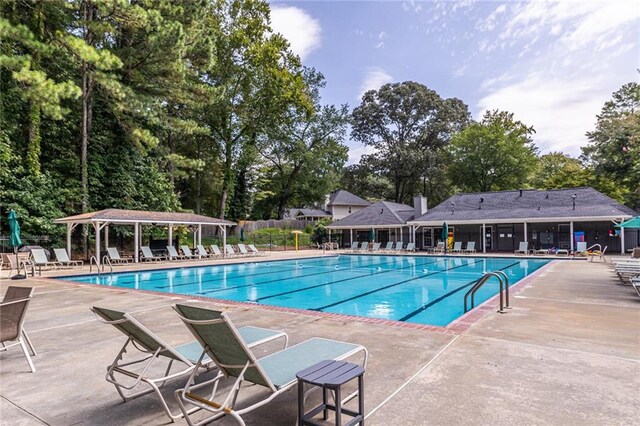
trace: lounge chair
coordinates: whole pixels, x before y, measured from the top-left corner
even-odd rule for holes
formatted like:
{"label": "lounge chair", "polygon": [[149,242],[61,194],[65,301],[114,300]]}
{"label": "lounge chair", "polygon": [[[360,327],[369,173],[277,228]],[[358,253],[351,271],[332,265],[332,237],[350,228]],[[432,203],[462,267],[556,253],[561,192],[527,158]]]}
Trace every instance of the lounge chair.
{"label": "lounge chair", "polygon": [[240,253],[240,255],[245,256],[250,256],[253,254],[251,253],[250,253],[244,245],[245,244],[237,244],[238,249]]}
{"label": "lounge chair", "polygon": [[212,256],[219,257],[223,257],[223,253],[222,253],[217,245],[213,244],[214,245],[210,245]]}
{"label": "lounge chair", "polygon": [[445,242],[441,241],[439,241],[433,251],[434,254],[439,254],[437,253],[444,254],[445,252]]}
{"label": "lounge chair", "polygon": [[371,252],[376,252],[380,251],[381,243],[377,242],[379,243],[374,243],[371,249]]}
{"label": "lounge chair", "polygon": [[167,259],[167,257],[163,256],[158,256],[154,255],[149,246],[142,246],[141,248],[142,256],[141,260],[144,261],[163,261]]}
{"label": "lounge chair", "polygon": [[61,266],[60,262],[52,261],[48,260],[44,249],[40,249],[32,248],[31,251],[33,265],[38,268],[38,271],[41,276],[42,267],[46,267],[57,268]]}
{"label": "lounge chair", "polygon": [[587,251],[587,242],[577,242],[575,253],[576,256],[587,256],[588,252]]}
{"label": "lounge chair", "polygon": [[396,241],[395,250],[397,252],[401,252],[403,249],[403,242],[401,241],[397,242]]}
{"label": "lounge chair", "polygon": [[[132,316],[123,312],[93,306],[91,310],[99,321],[113,326],[128,337],[124,345],[118,353],[113,361],[107,368],[105,379],[116,387],[117,392],[125,402],[143,395],[153,392],[157,394],[166,413],[172,421],[183,417],[182,412],[174,414],[170,410],[160,390],[167,380],[186,376],[192,373],[200,373],[200,368],[210,369],[215,367],[210,358],[200,356],[202,352],[200,344],[196,341],[173,347],[166,343]],[[288,342],[288,336],[283,332],[254,327],[242,327],[237,331],[247,341],[250,347],[279,338],[284,338],[284,348]],[[151,377],[150,368],[156,359],[164,358],[169,363],[163,375],[157,373],[158,377]],[[170,372],[174,362],[181,363],[180,371]],[[150,388],[133,391],[138,386],[146,383]],[[123,360],[125,353],[134,359]]]}
{"label": "lounge chair", "polygon": [[238,256],[238,253],[235,252],[232,246],[233,245],[228,244],[226,245],[225,246],[225,251],[226,255],[233,256]]}
{"label": "lounge chair", "polygon": [[350,251],[354,252],[359,251],[359,242],[355,241],[353,241],[350,248]]}
{"label": "lounge chair", "polygon": [[[251,251],[254,254],[258,256],[267,256],[271,253],[267,252],[263,252],[258,250],[253,244],[249,244],[248,247]],[[324,244],[328,244],[330,243],[326,243]]]}
{"label": "lounge chair", "polygon": [[475,245],[475,241],[469,241],[471,242],[467,242],[466,248],[464,250],[465,253],[474,253],[476,252]]}
{"label": "lounge chair", "polygon": [[78,267],[83,266],[83,260],[71,260],[67,254],[66,249],[60,248],[54,248],[53,250],[56,257],[57,262],[63,266],[74,267]]}
{"label": "lounge chair", "polygon": [[[27,287],[9,286],[6,291],[1,303],[2,303],[29,298],[32,298],[35,289],[32,287]],[[23,327],[22,332],[22,336],[30,351],[32,356],[36,356],[37,354],[33,345],[27,334]],[[1,347],[0,351],[3,350]]]}
{"label": "lounge chair", "polygon": [[605,254],[607,250],[608,246],[606,246],[601,250],[603,251],[598,251],[588,252],[588,256],[591,262],[593,262],[593,259],[597,257],[605,263],[607,262],[606,259]]}
{"label": "lounge chair", "polygon": [[408,243],[406,248],[404,250],[408,252],[415,252],[415,243],[411,242],[409,243]]}
{"label": "lounge chair", "polygon": [[183,252],[184,257],[188,259],[196,259],[199,257],[192,253],[190,248],[186,245],[181,245],[180,247],[182,252]]}
{"label": "lounge chair", "polygon": [[363,241],[361,243],[359,251],[363,251],[365,252],[369,250],[369,242]]}
{"label": "lounge chair", "polygon": [[197,249],[198,256],[199,256],[202,258],[210,258],[214,256],[214,254],[212,254],[208,253],[203,245],[197,245],[196,249]]}
{"label": "lounge chair", "polygon": [[[16,274],[20,274],[21,270],[25,272],[25,275],[28,275],[28,270],[27,268],[31,269],[32,276],[35,276],[35,267],[29,253],[19,253],[17,259],[15,254],[11,253],[2,253],[2,260],[0,263],[0,265],[8,265],[9,269],[9,276],[6,278],[10,278],[13,270],[15,270]],[[0,266],[0,270],[2,269]]]}
{"label": "lounge chair", "polygon": [[168,246],[170,245],[166,246],[169,260],[183,260],[188,258],[184,255],[179,254],[174,246]]}
{"label": "lounge chair", "polygon": [[31,344],[26,337],[23,330],[23,326],[28,305],[32,297],[34,288],[29,288],[28,296],[4,301],[0,303],[0,342],[2,345],[0,351],[4,351],[15,346],[20,346],[24,354],[30,368],[31,372],[35,372],[36,370],[28,351],[27,346],[33,348]]}
{"label": "lounge chair", "polygon": [[462,242],[458,241],[456,242],[454,242],[454,247],[453,245],[452,253],[462,253]]}
{"label": "lounge chair", "polygon": [[385,248],[383,250],[386,252],[392,251],[394,243],[392,241],[388,241],[386,244]]}
{"label": "lounge chair", "polygon": [[631,280],[631,284],[634,289],[640,298],[640,278],[632,278]]}
{"label": "lounge chair", "polygon": [[[174,308],[190,331],[204,348],[202,357],[206,355],[215,362],[219,369],[218,375],[210,381],[198,384],[194,383],[196,369],[192,372],[184,388],[176,391],[176,397],[189,425],[195,424],[191,418],[185,403],[193,404],[212,414],[196,424],[204,424],[227,415],[231,416],[239,423],[244,425],[242,415],[267,404],[281,394],[297,385],[296,373],[321,361],[329,359],[341,360],[362,352],[363,358],[362,364],[366,366],[368,354],[363,346],[356,344],[321,338],[313,338],[260,359],[255,356],[239,332],[225,313],[186,305],[175,305]],[[244,401],[237,401],[244,381],[264,387],[267,392],[262,399],[258,399],[258,394],[253,391],[247,406],[239,407]],[[235,378],[234,382],[223,401],[215,402],[219,382],[226,377]],[[205,397],[194,392],[202,389],[206,391]]]}
{"label": "lounge chair", "polygon": [[520,242],[519,244],[519,248],[513,252],[515,253],[513,254],[521,254],[525,255],[529,254],[528,243],[529,242]]}
{"label": "lounge chair", "polygon": [[116,247],[108,247],[107,250],[108,255],[110,260],[112,264],[125,264],[133,262],[134,258],[122,258],[119,253]]}

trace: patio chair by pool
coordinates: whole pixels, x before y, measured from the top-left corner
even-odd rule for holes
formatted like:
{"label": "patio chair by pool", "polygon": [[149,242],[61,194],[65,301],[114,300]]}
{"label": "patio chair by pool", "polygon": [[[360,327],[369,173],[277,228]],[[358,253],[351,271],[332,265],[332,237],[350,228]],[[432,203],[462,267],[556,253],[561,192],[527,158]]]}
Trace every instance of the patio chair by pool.
{"label": "patio chair by pool", "polygon": [[212,256],[219,257],[223,257],[223,253],[222,253],[217,245],[213,244],[211,245],[210,245]]}
{"label": "patio chair by pool", "polygon": [[196,249],[197,249],[198,256],[199,256],[202,258],[209,258],[214,256],[214,254],[212,254],[208,253],[203,245],[197,245]]}
{"label": "patio chair by pool", "polygon": [[454,243],[454,247],[453,245],[452,253],[461,253],[462,251],[462,242],[457,241],[455,242]]}
{"label": "patio chair by pool", "polygon": [[441,241],[439,241],[433,251],[434,254],[439,254],[437,253],[444,254],[445,250],[445,242]]}
{"label": "patio chair by pool", "polygon": [[122,258],[119,253],[116,247],[108,247],[107,250],[108,255],[110,260],[112,264],[125,264],[133,262],[133,258]]}
{"label": "patio chair by pool", "polygon": [[369,249],[369,242],[363,241],[361,243],[359,251],[368,251]]}
{"label": "patio chair by pool", "polygon": [[52,261],[47,260],[47,257],[44,249],[31,248],[31,253],[34,266],[38,268],[38,271],[41,276],[42,267],[49,267],[56,268],[62,265],[60,262]]}
{"label": "patio chair by pool", "polygon": [[528,243],[529,242],[520,242],[519,244],[519,248],[513,252],[515,253],[513,254],[521,254],[525,255],[529,254]]}
{"label": "patio chair by pool", "polygon": [[408,252],[415,252],[415,243],[411,242],[412,243],[408,243],[406,248],[404,250]]}
{"label": "patio chair by pool", "polygon": [[[123,312],[94,306],[91,310],[99,321],[113,326],[127,336],[127,340],[113,361],[107,368],[105,379],[110,383],[114,385],[119,395],[125,402],[149,393],[155,392],[159,397],[165,412],[173,422],[183,416],[182,412],[172,413],[167,404],[160,389],[168,380],[186,376],[192,373],[198,374],[204,369],[209,370],[216,367],[207,356],[202,357],[202,348],[196,340],[192,342],[173,347],[164,341],[132,316]],[[284,348],[288,342],[288,336],[283,332],[248,326],[240,328],[238,332],[248,343],[251,347],[280,338],[284,338]],[[150,372],[152,363],[161,358],[168,362],[167,369],[154,375]],[[174,362],[180,364],[180,370],[170,373]],[[127,361],[123,360],[127,353]],[[144,389],[146,383],[149,387]]]}
{"label": "patio chair by pool", "polygon": [[154,255],[149,246],[142,246],[141,248],[142,256],[141,260],[144,261],[162,261],[167,259],[166,257],[162,256],[158,256]]}
{"label": "patio chair by pool", "polygon": [[244,244],[237,244],[238,249],[240,253],[240,255],[246,256],[250,256],[254,253],[250,253],[247,249]]}
{"label": "patio chair by pool", "polygon": [[254,254],[258,256],[267,256],[271,253],[267,252],[259,251],[253,244],[249,244],[248,247],[251,251]]}
{"label": "patio chair by pool", "polygon": [[71,267],[73,266],[78,267],[83,265],[83,260],[71,260],[67,254],[66,249],[62,248],[54,248],[53,250],[57,261],[63,266],[67,266]]}
{"label": "patio chair by pool", "polygon": [[[239,332],[225,313],[218,311],[183,305],[174,305],[174,308],[190,331],[204,348],[202,356],[206,355],[215,362],[219,369],[218,375],[210,381],[198,384],[194,384],[195,370],[191,374],[184,388],[176,391],[176,397],[189,425],[204,424],[227,415],[232,416],[238,423],[245,425],[242,415],[267,404],[281,394],[297,385],[296,372],[328,359],[341,360],[362,352],[363,359],[362,363],[366,367],[368,353],[362,345],[321,338],[313,338],[260,359],[256,358]],[[265,388],[266,392],[262,399],[258,399],[258,394],[253,391],[248,401],[237,400],[245,381]],[[216,393],[220,381],[226,377],[234,378],[234,382],[222,402],[216,402]],[[210,416],[195,424],[184,404],[189,403],[209,412]],[[194,392],[207,389],[205,396]]]}
{"label": "patio chair by pool", "polygon": [[401,252],[403,249],[403,243],[404,242],[400,241],[396,243],[395,247],[395,251],[397,252]]}
{"label": "patio chair by pool", "polygon": [[0,342],[2,345],[0,351],[4,351],[15,346],[20,346],[29,365],[31,372],[35,372],[36,370],[28,351],[27,345],[33,348],[23,332],[23,326],[28,305],[32,297],[33,292],[33,288],[29,288],[28,296],[9,300],[3,300],[0,304]]}
{"label": "patio chair by pool", "polygon": [[225,251],[227,255],[232,256],[239,256],[239,253],[236,253],[232,246],[233,245],[227,244],[225,247]]}
{"label": "patio chair by pool", "polygon": [[359,251],[359,242],[355,241],[353,241],[351,245],[350,250],[354,252],[357,251]]}
{"label": "patio chair by pool", "polygon": [[190,248],[186,245],[181,245],[180,247],[182,252],[183,252],[184,257],[188,259],[197,259],[198,257],[191,252]]}
{"label": "patio chair by pool", "polygon": [[386,244],[385,248],[383,249],[385,252],[392,251],[394,243],[392,241],[388,241]]}
{"label": "patio chair by pool", "polygon": [[465,253],[474,253],[476,252],[475,245],[475,241],[470,241],[472,242],[467,242],[466,248],[464,250]]}
{"label": "patio chair by pool", "polygon": [[592,263],[594,258],[598,258],[604,262],[604,263],[608,262],[606,260],[605,254],[609,246],[605,246],[602,250],[603,251],[596,251],[590,252],[589,251],[588,256]]}
{"label": "patio chair by pool", "polygon": [[174,246],[168,246],[170,245],[166,246],[169,260],[183,260],[188,258],[184,255],[179,254]]}
{"label": "patio chair by pool", "polygon": [[377,242],[379,243],[374,243],[371,249],[371,252],[376,252],[380,251],[381,243]]}
{"label": "patio chair by pool", "polygon": [[[24,299],[28,298],[31,299],[33,295],[35,289],[32,287],[27,287],[9,286],[6,291],[1,303]],[[26,332],[23,326],[22,332],[22,336],[30,351],[32,356],[36,356],[37,354],[33,345]],[[1,347],[0,351],[3,350]]]}

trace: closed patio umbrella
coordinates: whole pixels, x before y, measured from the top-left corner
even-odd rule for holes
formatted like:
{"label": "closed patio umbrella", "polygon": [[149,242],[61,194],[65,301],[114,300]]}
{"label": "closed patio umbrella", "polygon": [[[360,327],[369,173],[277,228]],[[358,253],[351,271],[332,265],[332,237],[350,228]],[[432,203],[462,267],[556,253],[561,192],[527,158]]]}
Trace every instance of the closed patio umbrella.
{"label": "closed patio umbrella", "polygon": [[18,275],[14,276],[13,279],[26,279],[26,276],[19,274],[19,266],[18,249],[22,242],[20,238],[20,227],[17,219],[17,215],[15,211],[11,210],[8,216],[8,222],[10,230],[10,238],[9,245],[14,248],[16,256],[16,265],[18,265]]}
{"label": "closed patio umbrella", "polygon": [[442,226],[442,230],[441,237],[442,241],[444,241],[445,245],[445,253],[448,249],[448,226],[446,222],[444,222]]}
{"label": "closed patio umbrella", "polygon": [[369,234],[369,240],[370,242],[374,242],[375,240],[375,230],[372,228],[371,227]]}

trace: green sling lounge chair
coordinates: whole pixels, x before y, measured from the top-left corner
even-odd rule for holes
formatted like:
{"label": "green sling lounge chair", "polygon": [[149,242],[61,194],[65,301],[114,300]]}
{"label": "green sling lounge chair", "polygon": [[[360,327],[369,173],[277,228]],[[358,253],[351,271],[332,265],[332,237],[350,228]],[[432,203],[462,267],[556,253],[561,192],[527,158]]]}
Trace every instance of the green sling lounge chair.
{"label": "green sling lounge chair", "polygon": [[71,267],[78,267],[83,266],[83,260],[71,260],[67,254],[66,249],[60,248],[54,248],[53,250],[57,260],[61,265]]}
{"label": "green sling lounge chair", "polygon": [[[245,424],[241,416],[268,403],[297,384],[296,373],[321,361],[329,359],[341,360],[359,353],[363,355],[362,365],[366,367],[368,352],[362,345],[321,338],[313,338],[260,359],[256,358],[240,332],[224,312],[183,305],[173,305],[176,311],[203,348],[198,367],[207,359],[211,359],[219,368],[219,374],[211,380],[198,384],[194,384],[195,370],[191,374],[184,389],[177,390],[175,394],[181,409],[189,425],[200,425],[228,415],[232,417],[241,425]],[[257,399],[258,395],[252,395],[250,404],[241,408],[235,407],[244,381],[264,387],[267,392],[263,399]],[[215,402],[216,393],[220,381],[226,377],[234,380],[223,402]],[[195,423],[184,403],[188,403],[209,412],[209,416]],[[206,396],[195,391],[207,388]]]}
{"label": "green sling lounge chair", "polygon": [[[91,310],[100,322],[112,325],[128,337],[124,345],[118,353],[111,365],[107,366],[106,380],[114,385],[118,393],[125,402],[143,395],[153,392],[157,394],[168,417],[173,421],[183,417],[182,412],[172,413],[159,389],[170,379],[182,377],[192,374],[191,378],[205,369],[209,370],[216,367],[209,358],[200,356],[202,351],[200,344],[195,341],[174,347],[165,342],[129,314],[109,309],[93,306]],[[285,348],[288,342],[288,336],[283,332],[248,326],[240,328],[239,332],[251,347],[283,337]],[[151,377],[150,367],[159,357],[169,361],[163,376],[159,372],[157,377]],[[180,371],[170,373],[174,362],[180,364]],[[144,384],[150,387],[139,390],[133,390]]]}

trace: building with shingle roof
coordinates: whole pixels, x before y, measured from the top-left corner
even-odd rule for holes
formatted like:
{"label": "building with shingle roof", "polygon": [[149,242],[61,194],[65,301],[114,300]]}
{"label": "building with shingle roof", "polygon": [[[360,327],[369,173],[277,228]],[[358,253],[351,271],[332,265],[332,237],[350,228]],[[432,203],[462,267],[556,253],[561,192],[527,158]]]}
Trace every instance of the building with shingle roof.
{"label": "building with shingle roof", "polygon": [[588,245],[599,244],[603,247],[608,246],[608,251],[622,251],[639,243],[637,233],[616,231],[615,224],[637,215],[635,211],[590,187],[543,190],[532,189],[475,193],[458,193],[423,214],[408,221],[409,225],[413,226],[412,233],[416,235],[416,245],[423,247],[430,247],[436,244],[443,225],[446,221],[455,241],[476,241],[476,247],[482,247],[481,235],[485,235],[485,251],[513,251],[523,241],[528,242],[531,249],[547,249],[551,248],[573,250],[578,241],[586,241]]}
{"label": "building with shingle roof", "polygon": [[315,221],[326,218],[330,218],[335,221],[343,218],[371,204],[370,202],[365,200],[354,194],[342,189],[339,189],[326,196],[325,204],[320,208],[291,208],[285,214],[284,219],[293,219]]}

